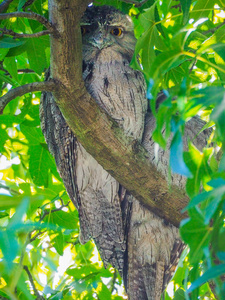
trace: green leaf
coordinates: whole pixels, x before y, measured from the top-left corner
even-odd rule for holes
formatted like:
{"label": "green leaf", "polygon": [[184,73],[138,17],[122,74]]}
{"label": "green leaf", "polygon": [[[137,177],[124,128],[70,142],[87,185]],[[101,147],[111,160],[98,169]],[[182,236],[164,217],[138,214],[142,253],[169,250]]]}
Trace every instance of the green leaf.
{"label": "green leaf", "polygon": [[168,72],[174,68],[178,67],[181,64],[187,60],[188,58],[183,55],[180,49],[175,49],[177,50],[170,51],[166,51],[158,55],[155,59],[150,69],[148,74],[150,78],[154,78],[152,79],[157,82],[158,81]]}
{"label": "green leaf", "polygon": [[8,272],[9,271],[10,272],[13,268],[13,261],[16,257],[18,253],[19,249],[19,245],[14,233],[14,231],[10,230],[6,230],[4,231],[0,231],[0,248],[2,252],[5,262],[5,266]]}
{"label": "green leaf", "polygon": [[101,300],[110,299],[111,297],[111,293],[107,287],[103,282],[101,285],[101,289],[98,293],[98,298]]}
{"label": "green leaf", "polygon": [[58,253],[58,254],[62,256],[63,255],[64,241],[63,235],[61,231],[59,231],[56,235],[51,241],[52,245],[56,250]]}
{"label": "green leaf", "polygon": [[40,144],[45,142],[44,139],[42,132],[40,128],[25,126],[23,122],[20,126],[21,130],[21,131],[24,135],[28,141],[29,143],[29,145],[39,145],[40,147]]}
{"label": "green leaf", "polygon": [[2,48],[0,52],[0,60],[3,60],[5,56],[6,56],[9,50],[10,49],[5,48],[5,49]]}
{"label": "green leaf", "polygon": [[[223,52],[221,51],[224,50],[225,32],[225,25],[224,25],[219,28],[207,39],[203,42],[201,47],[197,50],[197,53],[201,54],[205,52],[207,49],[211,48],[215,50],[220,48],[219,52]],[[224,54],[222,54],[222,59],[224,56]]]}
{"label": "green leaf", "polygon": [[214,105],[223,101],[223,96],[224,98],[225,91],[224,87],[220,86],[211,86],[203,89],[192,91],[191,95],[192,97],[189,101],[186,107],[187,112],[192,110],[196,107],[198,107],[198,109],[205,108],[206,108],[211,105]]}
{"label": "green leaf", "polygon": [[225,130],[225,88],[224,91],[224,96],[221,102],[217,104],[213,110],[211,115],[210,118],[212,120],[216,123],[217,127],[217,133],[219,137],[220,141],[224,143],[225,142],[225,138],[224,134]]}
{"label": "green leaf", "polygon": [[185,152],[184,155],[184,160],[185,162],[188,166],[193,176],[192,178],[188,178],[186,186],[186,189],[190,197],[194,197],[197,193],[198,195],[201,185],[206,186],[207,182],[211,179],[212,171],[208,163],[209,160],[213,150],[212,148],[207,149],[207,148],[203,150],[203,153],[198,150],[194,145],[190,143],[189,146],[189,152]]}
{"label": "green leaf", "polygon": [[178,288],[180,289],[177,289],[174,295],[174,296],[173,300],[185,300],[185,292],[182,288]]}
{"label": "green leaf", "polygon": [[139,54],[141,57],[141,62],[144,68],[145,72],[148,72],[155,58],[155,54],[154,47],[155,47],[160,50],[165,49],[166,49],[161,37],[158,32],[156,27],[155,20],[155,4],[145,11],[145,13],[140,16],[140,23],[145,30],[145,31],[142,36],[138,39],[135,49],[135,56],[136,58]]}
{"label": "green leaf", "polygon": [[30,155],[29,166],[29,170],[33,181],[36,185],[41,186],[45,186],[45,188],[48,184],[48,171],[52,161],[49,152],[40,144],[38,145],[32,145],[29,147],[28,154]]}
{"label": "green leaf", "polygon": [[8,217],[10,215],[6,212],[0,212],[0,219],[3,218]]}
{"label": "green leaf", "polygon": [[9,224],[7,228],[11,230],[15,228],[13,227],[17,227],[17,225],[23,224],[23,217],[24,217],[29,205],[29,197],[24,197],[23,200],[10,220]]}
{"label": "green leaf", "polygon": [[189,210],[189,212],[190,218],[186,219],[181,222],[180,233],[182,238],[190,247],[190,259],[191,263],[196,263],[201,260],[204,254],[203,250],[205,246],[207,246],[209,242],[210,238],[210,233],[211,233],[210,229],[204,222],[204,218],[202,214],[198,208],[193,208]]}
{"label": "green leaf", "polygon": [[[211,50],[212,48],[225,62],[225,45],[221,43],[213,45],[210,46]],[[225,31],[225,26],[224,29]]]}
{"label": "green leaf", "polygon": [[4,62],[5,66],[7,70],[10,74],[14,80],[18,81],[17,70],[17,65],[15,59],[15,57],[5,57]]}
{"label": "green leaf", "polygon": [[23,5],[28,1],[26,0],[19,0],[18,9],[18,11],[21,11],[23,7]]}
{"label": "green leaf", "polygon": [[171,143],[170,150],[170,164],[172,172],[177,173],[184,176],[188,177],[192,177],[192,175],[190,171],[184,161],[183,156],[183,146],[182,137],[180,131],[176,131],[176,132]]}
{"label": "green leaf", "polygon": [[47,68],[47,64],[45,51],[45,47],[40,41],[40,39],[35,38],[31,38],[27,41],[26,50],[31,70],[32,69],[40,75],[41,75],[45,68]]}
{"label": "green leaf", "polygon": [[65,229],[77,229],[78,225],[78,220],[77,216],[75,212],[65,212],[61,210],[60,211],[54,212],[49,214],[46,218],[50,223],[55,224]]}
{"label": "green leaf", "polygon": [[219,276],[224,274],[225,272],[225,264],[220,264],[222,265],[217,265],[210,268],[200,277],[194,282],[193,282],[191,286],[188,290],[187,292],[191,292],[198,287],[206,282]]}
{"label": "green leaf", "polygon": [[183,13],[183,24],[186,24],[188,20],[189,14],[189,12],[191,4],[192,1],[190,0],[180,0],[181,6]]}
{"label": "green leaf", "polygon": [[0,48],[12,48],[20,46],[26,43],[25,42],[24,40],[20,40],[8,37],[2,37],[4,38],[0,38]]}
{"label": "green leaf", "polygon": [[0,70],[0,80],[1,80],[6,83],[8,83],[14,87],[18,87],[19,86],[18,82],[13,79],[12,79],[8,76],[4,75],[4,72]]}
{"label": "green leaf", "polygon": [[202,18],[208,17],[208,16],[213,8],[214,8],[215,2],[214,0],[198,0],[195,5],[190,15],[190,18],[194,18],[192,19],[198,20]]}

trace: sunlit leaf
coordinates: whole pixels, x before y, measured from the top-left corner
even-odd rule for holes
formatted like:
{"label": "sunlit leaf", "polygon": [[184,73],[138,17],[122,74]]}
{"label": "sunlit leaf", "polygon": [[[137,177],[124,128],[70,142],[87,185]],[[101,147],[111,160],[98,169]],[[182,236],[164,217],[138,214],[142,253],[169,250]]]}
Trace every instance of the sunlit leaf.
{"label": "sunlit leaf", "polygon": [[215,1],[213,0],[198,0],[195,5],[192,13],[190,14],[190,18],[192,18],[196,20],[207,17],[213,8],[215,4]]}

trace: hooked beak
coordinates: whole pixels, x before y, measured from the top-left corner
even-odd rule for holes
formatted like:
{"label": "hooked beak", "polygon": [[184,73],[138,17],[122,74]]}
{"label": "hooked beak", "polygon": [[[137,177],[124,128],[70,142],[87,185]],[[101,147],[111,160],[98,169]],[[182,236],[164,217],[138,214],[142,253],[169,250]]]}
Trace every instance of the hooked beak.
{"label": "hooked beak", "polygon": [[92,37],[93,38],[89,41],[91,45],[99,49],[99,50],[103,50],[101,49],[108,47],[112,44],[112,41],[108,38],[103,36],[103,34],[99,34],[98,36]]}

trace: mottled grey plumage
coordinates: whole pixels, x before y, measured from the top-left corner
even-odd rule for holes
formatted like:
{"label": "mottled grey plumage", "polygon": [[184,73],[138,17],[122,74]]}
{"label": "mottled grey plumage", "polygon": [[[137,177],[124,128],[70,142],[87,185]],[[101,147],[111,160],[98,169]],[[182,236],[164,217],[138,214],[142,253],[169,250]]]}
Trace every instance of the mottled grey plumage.
{"label": "mottled grey plumage", "polygon": [[[110,263],[122,273],[124,252],[126,247],[121,208],[121,201],[124,196],[118,182],[101,167],[94,158],[88,154],[69,129],[53,98],[49,93],[44,93],[40,114],[43,132],[51,152],[55,158],[58,169],[70,197],[78,209],[80,217],[80,240],[84,243],[93,237],[105,264]],[[82,19],[81,24],[83,35],[83,77],[88,91],[96,101],[124,130],[126,134],[136,139],[141,140],[144,127],[144,120],[147,107],[147,101],[145,95],[145,83],[142,73],[132,70],[129,65],[134,51],[135,41],[133,30],[133,25],[129,17],[110,7],[89,7]],[[122,30],[118,37],[112,30]]]}
{"label": "mottled grey plumage", "polygon": [[[55,158],[58,170],[63,180],[68,193],[78,210],[80,219],[80,240],[84,243],[93,237],[105,264],[110,263],[120,271],[123,276],[130,300],[159,299],[165,285],[171,277],[171,262],[173,266],[177,263],[175,258],[180,255],[182,248],[177,229],[173,226],[165,224],[164,221],[145,208],[135,199],[110,175],[95,160],[82,146],[68,127],[51,94],[44,93],[42,99],[40,110],[42,129],[51,152]],[[101,107],[122,127],[125,133],[134,139],[141,141],[144,129],[144,122],[147,109],[147,101],[145,95],[146,88],[144,79],[141,73],[130,68],[129,64],[133,55],[135,44],[132,21],[128,17],[111,7],[89,7],[82,19],[81,24],[83,35],[83,76],[87,90]],[[151,138],[145,133],[145,140],[147,147],[151,142]]]}

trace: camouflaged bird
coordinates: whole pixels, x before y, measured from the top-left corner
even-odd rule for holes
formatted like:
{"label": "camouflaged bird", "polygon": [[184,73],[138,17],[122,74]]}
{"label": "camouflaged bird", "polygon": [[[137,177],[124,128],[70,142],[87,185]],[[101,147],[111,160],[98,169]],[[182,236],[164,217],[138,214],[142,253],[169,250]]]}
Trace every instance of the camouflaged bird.
{"label": "camouflaged bird", "polygon": [[[112,264],[123,276],[128,295],[131,300],[159,299],[171,276],[183,247],[177,228],[168,224],[144,207],[132,196],[106,171],[97,162],[80,144],[69,127],[50,93],[43,93],[40,109],[41,126],[50,151],[54,156],[58,170],[70,197],[79,212],[80,228],[80,239],[83,244],[92,238],[95,242],[105,265]],[[81,29],[83,41],[83,78],[88,91],[100,107],[117,122],[124,132],[135,140],[142,141],[147,106],[145,81],[141,72],[133,70],[129,65],[133,55],[136,41],[133,31],[133,25],[130,18],[112,7],[106,6],[99,7],[91,6],[86,11],[81,21]]]}

